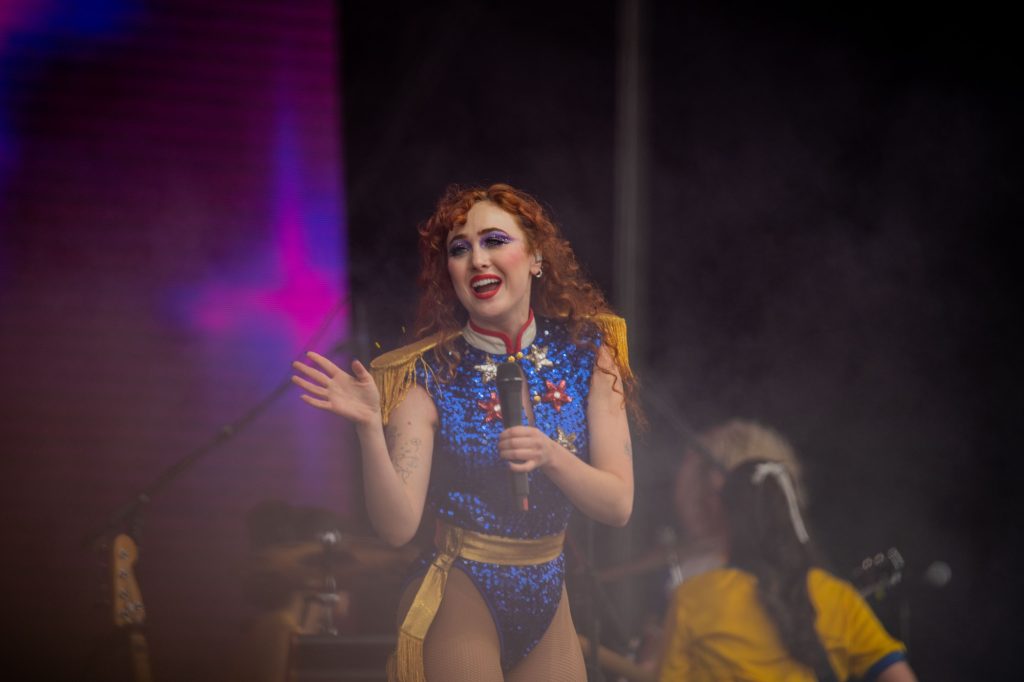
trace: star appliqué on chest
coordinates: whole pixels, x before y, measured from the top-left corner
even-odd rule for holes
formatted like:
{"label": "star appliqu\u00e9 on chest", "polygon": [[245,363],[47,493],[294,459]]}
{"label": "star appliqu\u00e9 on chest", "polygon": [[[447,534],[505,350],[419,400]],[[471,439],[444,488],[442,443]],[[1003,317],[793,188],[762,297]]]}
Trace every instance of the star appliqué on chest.
{"label": "star appliqu\u00e9 on chest", "polygon": [[576,441],[577,437],[577,433],[567,433],[560,427],[556,427],[556,442],[567,450],[573,454],[577,454]]}
{"label": "star appliqu\u00e9 on chest", "polygon": [[553,367],[554,363],[549,359],[547,357],[549,347],[545,346],[541,347],[535,344],[526,355],[527,359],[533,364],[535,371],[539,372],[543,367]]}
{"label": "star appliqu\u00e9 on chest", "polygon": [[562,405],[572,402],[573,398],[565,393],[566,382],[564,379],[555,384],[549,380],[545,380],[545,385],[546,391],[540,400],[545,403],[551,404],[557,412],[560,412]]}
{"label": "star appliqu\u00e9 on chest", "polygon": [[495,392],[491,392],[488,400],[482,401],[477,401],[478,407],[485,411],[484,422],[488,423],[496,420],[500,421],[502,418],[500,400]]}
{"label": "star appliqu\u00e9 on chest", "polygon": [[472,368],[481,374],[481,379],[484,384],[495,381],[498,365],[489,355],[482,364],[476,365]]}

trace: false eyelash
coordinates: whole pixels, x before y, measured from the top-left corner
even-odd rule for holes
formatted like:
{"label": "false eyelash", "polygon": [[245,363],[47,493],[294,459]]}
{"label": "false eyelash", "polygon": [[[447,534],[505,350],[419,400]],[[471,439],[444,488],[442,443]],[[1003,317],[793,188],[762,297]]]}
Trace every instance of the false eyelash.
{"label": "false eyelash", "polygon": [[461,239],[453,241],[451,244],[449,244],[447,253],[449,257],[456,257],[464,253],[469,250],[469,244],[466,240]]}
{"label": "false eyelash", "polygon": [[490,233],[483,237],[480,243],[484,246],[490,246],[505,245],[515,240],[510,236],[504,233]]}

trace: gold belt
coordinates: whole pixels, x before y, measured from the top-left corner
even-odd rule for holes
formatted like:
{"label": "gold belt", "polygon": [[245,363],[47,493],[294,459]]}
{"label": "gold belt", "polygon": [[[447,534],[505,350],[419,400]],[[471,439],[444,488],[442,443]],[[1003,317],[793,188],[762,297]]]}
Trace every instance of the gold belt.
{"label": "gold belt", "polygon": [[484,534],[438,522],[434,542],[439,552],[428,569],[399,630],[396,652],[388,662],[388,682],[426,682],[423,661],[423,645],[426,634],[440,606],[449,570],[457,557],[473,561],[505,565],[531,565],[545,563],[555,559],[562,553],[565,532],[536,539],[517,539]]}

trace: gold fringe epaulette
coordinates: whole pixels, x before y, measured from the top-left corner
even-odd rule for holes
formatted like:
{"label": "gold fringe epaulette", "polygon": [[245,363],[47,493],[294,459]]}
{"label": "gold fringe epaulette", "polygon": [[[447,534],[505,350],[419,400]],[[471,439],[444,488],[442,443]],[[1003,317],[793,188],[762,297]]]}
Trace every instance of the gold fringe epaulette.
{"label": "gold fringe epaulette", "polygon": [[424,368],[428,368],[423,358],[424,354],[434,348],[445,339],[460,332],[446,334],[437,333],[383,354],[372,360],[370,370],[380,394],[382,419],[384,424],[388,423],[390,413],[404,398],[415,382],[415,378],[417,363],[422,363]]}
{"label": "gold fringe epaulette", "polygon": [[[437,333],[380,355],[372,361],[370,369],[381,396],[381,411],[383,423],[387,424],[391,412],[405,397],[415,382],[416,367],[419,362],[425,369],[429,368],[422,356],[444,340],[462,333],[457,332]],[[613,355],[623,379],[628,380],[633,377],[629,362],[626,321],[621,317],[610,313],[594,315],[593,320],[601,334],[603,343],[613,349]]]}
{"label": "gold fringe epaulette", "polygon": [[633,375],[629,363],[626,321],[622,317],[609,313],[603,313],[594,316],[593,320],[601,331],[603,343],[614,349],[614,358],[624,380],[631,379]]}

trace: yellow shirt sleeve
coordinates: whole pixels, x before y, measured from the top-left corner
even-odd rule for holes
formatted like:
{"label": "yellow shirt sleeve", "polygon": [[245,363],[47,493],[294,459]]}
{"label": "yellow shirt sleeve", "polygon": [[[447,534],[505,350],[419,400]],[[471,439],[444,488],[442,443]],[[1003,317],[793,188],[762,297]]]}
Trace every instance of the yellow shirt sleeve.
{"label": "yellow shirt sleeve", "polygon": [[826,603],[835,604],[830,610],[842,617],[830,622],[819,620],[819,627],[826,641],[842,641],[846,652],[845,662],[850,676],[860,678],[875,675],[880,671],[872,668],[880,664],[884,667],[905,657],[905,648],[902,643],[890,636],[868,604],[850,584],[819,571],[813,571],[815,595]]}

